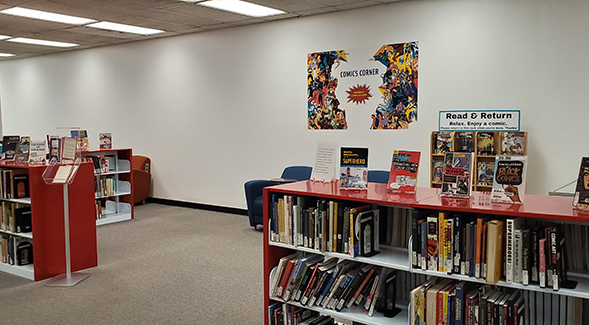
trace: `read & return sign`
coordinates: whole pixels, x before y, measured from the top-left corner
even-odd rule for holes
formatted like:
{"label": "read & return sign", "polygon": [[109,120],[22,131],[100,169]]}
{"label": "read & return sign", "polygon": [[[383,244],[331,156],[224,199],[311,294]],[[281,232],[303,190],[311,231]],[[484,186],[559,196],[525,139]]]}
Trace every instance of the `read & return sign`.
{"label": "read & return sign", "polygon": [[520,125],[520,111],[516,110],[494,110],[492,111],[479,110],[475,111],[439,111],[439,131],[519,131]]}

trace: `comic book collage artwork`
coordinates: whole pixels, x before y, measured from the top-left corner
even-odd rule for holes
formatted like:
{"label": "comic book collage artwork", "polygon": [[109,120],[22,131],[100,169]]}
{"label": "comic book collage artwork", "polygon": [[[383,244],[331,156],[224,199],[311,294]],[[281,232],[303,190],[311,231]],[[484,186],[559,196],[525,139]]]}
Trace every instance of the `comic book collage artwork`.
{"label": "comic book collage artwork", "polygon": [[[312,53],[308,54],[307,63],[307,105],[308,129],[348,129],[350,120],[354,120],[352,124],[376,129],[408,129],[411,123],[417,121],[418,63],[418,42],[413,42],[383,45],[376,49],[361,49],[352,51],[340,50]],[[371,93],[373,89],[377,89],[378,95]]]}

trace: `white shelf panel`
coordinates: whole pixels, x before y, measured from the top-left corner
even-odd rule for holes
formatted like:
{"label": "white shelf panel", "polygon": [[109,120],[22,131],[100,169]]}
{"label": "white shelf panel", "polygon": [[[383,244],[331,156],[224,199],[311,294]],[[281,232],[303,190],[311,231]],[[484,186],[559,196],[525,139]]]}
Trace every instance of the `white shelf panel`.
{"label": "white shelf panel", "polygon": [[11,265],[4,263],[0,263],[0,271],[4,272],[32,280],[34,280],[34,268],[33,264],[21,266]]}
{"label": "white shelf panel", "polygon": [[119,174],[126,174],[131,172],[130,164],[129,160],[119,159],[117,162],[116,170],[112,170],[108,172],[104,173],[95,173],[96,176],[114,175]]}
{"label": "white shelf panel", "polygon": [[290,305],[297,306],[316,311],[324,315],[339,317],[349,320],[369,325],[408,325],[408,313],[407,306],[401,305],[396,306],[402,310],[395,317],[391,318],[384,317],[382,313],[375,313],[371,318],[363,308],[354,305],[350,308],[346,308],[339,312],[335,310],[322,308],[317,306],[304,306],[297,302],[290,301],[286,302],[283,300],[275,297],[271,297],[272,300],[279,302],[286,303]]}
{"label": "white shelf panel", "polygon": [[119,214],[102,215],[104,216],[100,219],[96,219],[96,225],[98,226],[113,223],[131,220],[131,214],[129,213],[121,213]]}
{"label": "white shelf panel", "polygon": [[496,283],[487,282],[485,279],[478,279],[474,277],[470,277],[465,275],[453,274],[449,274],[442,272],[417,269],[413,269],[409,271],[413,273],[448,278],[483,284],[494,284],[498,286],[533,291],[547,293],[554,293],[567,296],[589,299],[589,279],[582,276],[569,275],[567,279],[579,282],[575,288],[576,289],[566,289],[554,290],[551,288],[541,288],[536,284],[525,285],[518,283],[500,281]]}
{"label": "white shelf panel", "polygon": [[287,248],[332,257],[343,259],[348,259],[368,264],[380,266],[398,270],[409,271],[409,259],[408,250],[404,248],[385,247],[381,247],[379,254],[371,257],[353,257],[348,254],[340,253],[325,252],[300,246],[287,245],[285,244],[274,242],[269,242],[269,245]]}
{"label": "white shelf panel", "polygon": [[25,204],[31,204],[31,200],[30,197],[26,197],[28,198],[9,199],[0,199],[2,201],[18,203]]}
{"label": "white shelf panel", "polygon": [[33,237],[33,236],[32,232],[20,233],[13,232],[6,230],[4,230],[0,229],[0,233],[8,234],[10,235],[22,237],[32,239]]}

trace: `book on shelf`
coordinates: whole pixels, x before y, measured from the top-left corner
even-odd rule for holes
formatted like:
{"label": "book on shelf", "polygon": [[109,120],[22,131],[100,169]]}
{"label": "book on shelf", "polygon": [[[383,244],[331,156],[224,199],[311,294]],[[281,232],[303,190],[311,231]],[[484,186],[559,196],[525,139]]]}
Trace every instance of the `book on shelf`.
{"label": "book on shelf", "polygon": [[111,133],[99,133],[99,148],[102,149],[111,149],[112,147],[112,137]]}
{"label": "book on shelf", "polygon": [[388,183],[388,189],[409,193],[414,193],[417,180],[418,169],[420,160],[420,152],[416,151],[394,150],[393,154]]}
{"label": "book on shelf", "polygon": [[46,141],[44,140],[42,141],[31,141],[29,151],[29,162],[32,163],[44,163],[46,160]]}
{"label": "book on shelf", "polygon": [[340,158],[340,181],[339,183],[340,189],[367,189],[368,157],[368,148],[342,147],[340,150],[341,153]]}
{"label": "book on shelf", "polygon": [[5,160],[14,160],[15,158],[17,148],[20,143],[20,136],[16,135],[11,135],[13,136],[3,136],[2,144],[2,159]]}
{"label": "book on shelf", "polygon": [[494,134],[493,132],[477,132],[477,155],[495,155]]}
{"label": "book on shelf", "polygon": [[584,209],[589,209],[589,157],[584,157],[581,159],[581,163],[577,181],[574,195],[573,204],[576,207]]}
{"label": "book on shelf", "polygon": [[465,153],[447,152],[444,157],[444,170],[442,178],[442,189],[441,194],[445,195],[466,197],[470,196],[472,173],[472,163],[473,165],[472,153]]}
{"label": "book on shelf", "polygon": [[16,148],[15,157],[14,161],[21,162],[28,162],[29,160],[29,153],[30,149],[31,137],[29,136],[22,136],[19,143]]}
{"label": "book on shelf", "polygon": [[474,134],[473,132],[455,132],[455,142],[454,151],[459,152],[473,152],[475,151],[475,147]]}
{"label": "book on shelf", "polygon": [[525,132],[501,132],[501,151],[500,151],[502,155],[524,155],[525,153],[524,146],[525,148]]}
{"label": "book on shelf", "polygon": [[526,177],[527,169],[527,156],[504,156],[498,155],[495,160],[495,174],[493,180],[492,194],[491,198],[492,202],[511,203],[515,203],[522,204],[525,196]]}
{"label": "book on shelf", "polygon": [[495,161],[479,161],[477,164],[477,185],[482,186],[493,186],[493,181],[495,166]]}

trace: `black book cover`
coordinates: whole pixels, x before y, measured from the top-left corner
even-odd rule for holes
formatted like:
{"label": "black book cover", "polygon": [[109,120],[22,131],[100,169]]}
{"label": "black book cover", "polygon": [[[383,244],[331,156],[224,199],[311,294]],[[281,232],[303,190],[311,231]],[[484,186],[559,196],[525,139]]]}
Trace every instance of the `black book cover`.
{"label": "black book cover", "polygon": [[370,292],[377,275],[377,271],[375,270],[368,281],[363,289],[361,294],[358,297],[355,302],[355,305],[361,305],[362,301],[368,296]]}
{"label": "black book cover", "polygon": [[456,138],[455,151],[458,152],[474,152],[474,140],[473,133],[471,132],[457,132],[456,134]]}
{"label": "black book cover", "polygon": [[[421,237],[420,231],[420,227],[418,227],[418,218],[419,218],[417,210],[411,208],[411,218],[412,240],[412,267],[417,269],[418,265],[418,255],[420,255],[421,249],[420,241]],[[391,227],[393,225],[387,225],[387,227]]]}
{"label": "black book cover", "polygon": [[31,208],[30,206],[24,206],[15,209],[14,221],[15,223],[16,232],[21,233],[28,232],[32,232]]}
{"label": "black book cover", "polygon": [[529,226],[522,231],[522,283],[525,285],[529,285],[530,281],[531,265],[530,260],[531,260],[530,256],[531,250],[531,234],[530,236],[531,231]]}
{"label": "black book cover", "polygon": [[20,144],[20,136],[16,135],[18,136],[3,136],[2,157],[2,159],[7,160],[14,160],[17,146]]}
{"label": "black book cover", "polygon": [[12,194],[13,192],[13,198],[25,198],[30,196],[29,187],[29,178],[27,173],[23,173],[19,174],[14,174],[13,179],[13,189]]}
{"label": "black book cover", "polygon": [[33,247],[30,241],[22,241],[16,245],[16,254],[15,258],[16,262],[15,264],[20,265],[26,265],[33,264]]}
{"label": "black book cover", "polygon": [[531,233],[531,250],[532,248],[531,257],[531,274],[530,282],[534,284],[539,284],[539,242],[542,237],[543,229],[538,225],[532,228]]}

